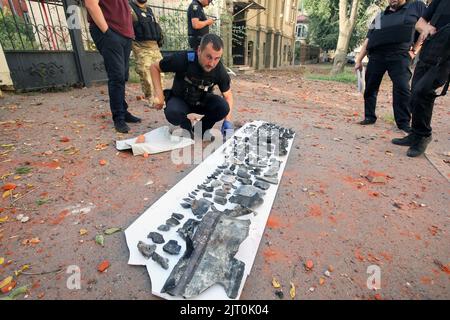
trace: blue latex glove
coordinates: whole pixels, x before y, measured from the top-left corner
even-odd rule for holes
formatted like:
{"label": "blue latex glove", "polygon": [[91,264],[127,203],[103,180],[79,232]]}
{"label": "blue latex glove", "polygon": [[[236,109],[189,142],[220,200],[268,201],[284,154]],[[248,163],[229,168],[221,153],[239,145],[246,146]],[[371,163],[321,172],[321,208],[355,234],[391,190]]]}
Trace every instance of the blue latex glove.
{"label": "blue latex glove", "polygon": [[234,133],[234,126],[232,122],[227,120],[224,120],[222,126],[221,131],[224,138],[228,138],[232,136]]}

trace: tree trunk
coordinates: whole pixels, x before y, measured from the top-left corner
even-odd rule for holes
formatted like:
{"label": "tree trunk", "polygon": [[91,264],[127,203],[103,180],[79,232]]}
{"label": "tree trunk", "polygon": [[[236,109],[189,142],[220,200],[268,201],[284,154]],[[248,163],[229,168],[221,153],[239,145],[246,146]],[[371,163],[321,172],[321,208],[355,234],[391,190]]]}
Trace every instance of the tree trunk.
{"label": "tree trunk", "polygon": [[331,72],[332,76],[343,72],[346,64],[346,59],[350,41],[350,39],[356,23],[358,8],[360,0],[352,0],[352,5],[350,13],[350,17],[347,11],[348,4],[348,0],[339,0],[339,36],[337,45],[335,53],[333,68]]}

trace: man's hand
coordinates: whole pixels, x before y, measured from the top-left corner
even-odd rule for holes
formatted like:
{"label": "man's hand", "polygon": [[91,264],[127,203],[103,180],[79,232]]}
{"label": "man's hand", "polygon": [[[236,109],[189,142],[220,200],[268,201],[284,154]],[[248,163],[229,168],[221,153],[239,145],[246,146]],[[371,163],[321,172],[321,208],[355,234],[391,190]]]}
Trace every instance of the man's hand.
{"label": "man's hand", "polygon": [[361,61],[356,61],[355,64],[354,68],[355,72],[360,71],[362,71],[363,67],[363,65]]}
{"label": "man's hand", "polygon": [[208,18],[210,19],[207,19],[207,25],[209,26],[213,24],[214,24],[214,20],[212,18]]}
{"label": "man's hand", "polygon": [[222,126],[221,130],[222,134],[224,137],[225,138],[231,137],[234,133],[234,126],[232,122],[227,120],[224,120]]}
{"label": "man's hand", "polygon": [[429,24],[427,24],[423,29],[419,37],[419,43],[423,43],[428,37],[434,35],[437,31],[435,27]]}
{"label": "man's hand", "polygon": [[163,109],[164,105],[164,100],[165,102],[164,96],[158,96],[153,99],[153,107],[158,110],[159,110]]}

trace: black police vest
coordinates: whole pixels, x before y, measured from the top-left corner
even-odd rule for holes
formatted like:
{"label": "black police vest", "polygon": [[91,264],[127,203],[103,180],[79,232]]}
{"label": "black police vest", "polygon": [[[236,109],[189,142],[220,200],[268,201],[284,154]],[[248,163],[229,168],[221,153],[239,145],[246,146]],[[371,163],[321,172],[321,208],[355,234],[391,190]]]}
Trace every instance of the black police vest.
{"label": "black police vest", "polygon": [[213,74],[209,75],[202,72],[200,72],[198,64],[196,61],[194,52],[188,52],[188,66],[187,71],[184,78],[183,99],[186,103],[193,106],[202,104],[200,103],[205,97],[207,93],[211,93],[215,84]]}
{"label": "black police vest", "polygon": [[130,4],[137,16],[137,21],[133,23],[135,34],[135,41],[160,41],[162,36],[161,29],[156,20],[150,7],[148,7],[146,12],[142,10],[132,1],[130,1]]}
{"label": "black police vest", "polygon": [[380,22],[379,24],[375,23],[374,30],[369,35],[368,49],[369,51],[379,46],[393,44],[403,44],[407,43],[410,45],[414,42],[415,24],[407,21],[408,7],[409,9],[410,3],[406,4],[398,11],[387,15],[381,12],[381,17],[377,18]]}

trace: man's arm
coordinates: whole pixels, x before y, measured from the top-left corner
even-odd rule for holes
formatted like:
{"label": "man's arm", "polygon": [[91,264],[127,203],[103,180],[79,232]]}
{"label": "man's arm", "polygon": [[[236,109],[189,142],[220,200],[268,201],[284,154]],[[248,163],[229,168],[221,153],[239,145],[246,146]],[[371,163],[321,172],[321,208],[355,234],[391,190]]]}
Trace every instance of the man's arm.
{"label": "man's arm", "polygon": [[355,62],[355,68],[354,66],[355,71],[361,71],[363,67],[362,62],[365,57],[366,57],[367,53],[368,39],[366,39],[363,44],[361,48],[361,50]]}
{"label": "man's arm", "polygon": [[418,42],[422,43],[424,41],[430,36],[435,34],[437,31],[435,27],[430,24],[422,17],[421,17],[416,24],[416,29],[420,34],[420,36]]}
{"label": "man's arm", "polygon": [[191,20],[193,29],[200,30],[198,29],[202,29],[205,27],[212,25],[214,22],[214,20],[210,18],[204,21],[200,21],[200,19],[198,18],[192,18]]}
{"label": "man's arm", "polygon": [[105,19],[102,11],[99,5],[99,0],[85,0],[85,6],[89,14],[98,28],[104,33],[109,29],[108,25]]}
{"label": "man's arm", "polygon": [[225,118],[225,120],[230,121],[232,120],[232,112],[234,105],[233,95],[231,89],[227,91],[222,93],[222,94],[224,98],[227,102],[229,106],[230,110],[228,115]]}
{"label": "man's arm", "polygon": [[163,108],[165,99],[163,90],[161,82],[161,71],[159,63],[158,61],[150,66],[150,71],[153,85],[154,89],[154,96],[155,96],[154,100],[153,105],[156,109],[160,110]]}

